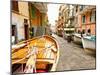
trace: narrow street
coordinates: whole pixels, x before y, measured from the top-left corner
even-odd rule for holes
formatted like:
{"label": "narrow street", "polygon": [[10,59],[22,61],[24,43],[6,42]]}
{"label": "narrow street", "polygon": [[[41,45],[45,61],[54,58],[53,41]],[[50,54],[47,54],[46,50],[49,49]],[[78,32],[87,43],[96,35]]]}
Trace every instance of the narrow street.
{"label": "narrow street", "polygon": [[[96,7],[95,5],[91,6],[90,5],[66,4],[68,3],[65,4],[44,2],[40,2],[30,1],[32,2],[26,1],[17,1],[13,0],[12,2],[11,0],[12,7],[11,12],[12,16],[11,21],[11,40],[12,50],[11,54],[12,66],[12,73],[38,73],[56,71],[63,71],[80,70],[84,70],[95,69],[96,67],[96,57],[87,53],[84,49],[86,49],[91,50],[91,54],[93,50],[93,53],[96,55],[96,29]],[[82,46],[76,44],[73,42],[77,42],[82,44],[83,45],[83,49]],[[58,44],[54,39],[55,38],[57,40]],[[55,37],[53,38],[51,36]],[[74,35],[74,39],[73,37]],[[59,49],[58,47],[59,45]]]}
{"label": "narrow street", "polygon": [[95,69],[96,64],[95,66],[96,61],[95,63],[95,57],[92,56],[85,53],[83,49],[83,48],[80,47],[80,46],[73,43],[67,43],[67,40],[65,40],[61,37],[58,36],[54,34],[51,36],[54,36],[57,40],[59,44],[60,53],[57,69],[57,71],[71,70],[75,70],[90,69]]}

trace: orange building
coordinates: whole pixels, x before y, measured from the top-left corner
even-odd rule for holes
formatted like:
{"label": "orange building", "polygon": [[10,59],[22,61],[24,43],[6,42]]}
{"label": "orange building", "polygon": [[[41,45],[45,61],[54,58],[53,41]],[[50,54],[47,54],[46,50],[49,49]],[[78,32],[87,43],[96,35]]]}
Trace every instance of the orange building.
{"label": "orange building", "polygon": [[96,6],[86,5],[77,5],[76,8],[76,17],[77,21],[76,19],[77,22],[75,26],[76,26],[76,31],[78,32],[82,32],[87,34],[88,33],[92,34],[90,35],[95,35],[96,33]]}
{"label": "orange building", "polygon": [[28,4],[30,5],[29,6],[30,10],[29,9],[30,13],[30,20],[32,31],[32,36],[37,36],[45,34],[45,26],[46,26],[48,21],[47,12],[47,4],[45,3],[46,4],[42,3],[38,3],[34,2],[36,3],[32,2]]}

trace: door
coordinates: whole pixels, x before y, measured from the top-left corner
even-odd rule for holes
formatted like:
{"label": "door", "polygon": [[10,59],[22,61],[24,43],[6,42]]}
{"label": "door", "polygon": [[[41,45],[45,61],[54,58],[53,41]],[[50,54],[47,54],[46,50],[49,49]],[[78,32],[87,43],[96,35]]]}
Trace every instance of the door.
{"label": "door", "polygon": [[29,33],[28,20],[26,19],[24,19],[24,30],[25,40],[28,40],[29,38]]}
{"label": "door", "polygon": [[29,32],[28,25],[24,25],[24,28],[25,32],[24,30],[25,34],[25,40],[28,40],[29,38]]}
{"label": "door", "polygon": [[12,25],[12,44],[16,44],[17,42],[17,29],[16,25]]}

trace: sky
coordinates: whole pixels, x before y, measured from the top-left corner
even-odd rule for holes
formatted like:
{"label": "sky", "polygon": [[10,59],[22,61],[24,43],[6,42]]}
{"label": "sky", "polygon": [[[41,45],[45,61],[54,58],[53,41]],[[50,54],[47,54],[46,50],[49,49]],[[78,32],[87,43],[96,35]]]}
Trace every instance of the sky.
{"label": "sky", "polygon": [[49,23],[53,26],[55,25],[55,20],[59,19],[58,18],[59,8],[60,4],[48,4],[48,13],[47,11]]}

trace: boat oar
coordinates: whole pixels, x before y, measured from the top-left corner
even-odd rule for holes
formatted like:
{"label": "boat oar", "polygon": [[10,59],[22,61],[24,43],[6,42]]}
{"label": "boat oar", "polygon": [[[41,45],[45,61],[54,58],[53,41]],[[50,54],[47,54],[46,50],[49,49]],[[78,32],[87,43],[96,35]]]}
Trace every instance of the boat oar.
{"label": "boat oar", "polygon": [[26,64],[26,66],[24,72],[27,73],[33,73],[33,68],[36,74],[36,55],[38,51],[37,52],[37,47],[32,47],[32,53],[29,55],[31,55],[28,60]]}

